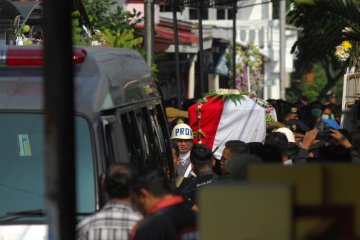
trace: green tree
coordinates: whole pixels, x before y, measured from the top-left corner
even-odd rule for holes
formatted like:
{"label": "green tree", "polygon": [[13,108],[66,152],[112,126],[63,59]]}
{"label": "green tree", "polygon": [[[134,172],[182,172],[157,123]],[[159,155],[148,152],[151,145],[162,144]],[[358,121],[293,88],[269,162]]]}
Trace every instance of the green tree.
{"label": "green tree", "polygon": [[72,14],[72,40],[74,45],[90,45],[90,42],[92,40],[83,33],[83,29],[80,26],[79,18],[81,17],[79,11],[73,11]]}
{"label": "green tree", "polygon": [[[327,81],[323,88],[320,90],[317,98],[321,100],[330,89],[332,89],[336,82],[341,79],[350,62],[341,63],[335,56],[335,52],[336,46],[340,45],[344,40],[359,41],[359,24],[357,19],[360,19],[360,14],[359,1],[355,0],[299,0],[294,2],[293,8],[288,15],[291,24],[302,29],[301,34],[291,51],[297,55],[296,69],[305,72],[310,70],[315,63],[319,63],[324,69]],[[343,30],[350,29],[347,31]]]}
{"label": "green tree", "polygon": [[[294,103],[298,101],[300,96],[305,96],[311,101],[319,100],[318,99],[318,95],[322,88],[323,89],[327,82],[327,79],[326,74],[323,68],[320,64],[314,64],[313,69],[312,69],[314,81],[310,84],[305,81],[302,81],[295,86],[288,90],[287,90],[286,94],[286,98],[289,102]],[[337,96],[341,96],[342,94],[342,87],[343,81],[339,81],[333,86],[332,90],[336,95]],[[341,99],[337,98],[339,104]]]}
{"label": "green tree", "polygon": [[84,4],[90,20],[93,29],[97,29],[103,32],[106,30],[110,31],[113,35],[117,34],[119,30],[133,30],[136,24],[142,21],[142,18],[140,18],[141,13],[134,9],[133,12],[125,11],[122,6],[119,6],[117,1],[113,0],[84,0]]}
{"label": "green tree", "polygon": [[[142,36],[137,37],[135,32],[136,30],[135,25],[142,21],[140,17],[141,13],[136,11],[135,8],[132,12],[124,10],[122,6],[117,5],[117,1],[113,0],[84,0],[84,4],[91,26],[90,34],[92,39],[98,41],[102,45],[107,45],[122,48],[131,48],[133,49],[141,47],[143,40]],[[143,35],[140,31],[137,35]],[[85,37],[85,34],[81,35]]]}
{"label": "green tree", "polygon": [[[84,0],[84,5],[88,15],[92,28],[93,39],[105,45],[121,48],[127,48],[136,49],[142,56],[146,56],[142,48],[143,38],[143,31],[135,28],[135,25],[142,22],[143,18],[140,17],[141,13],[136,11],[135,8],[132,12],[124,10],[122,6],[119,6],[117,0]],[[152,64],[151,69],[152,74],[155,81],[158,81],[157,75],[159,72],[157,64]]]}

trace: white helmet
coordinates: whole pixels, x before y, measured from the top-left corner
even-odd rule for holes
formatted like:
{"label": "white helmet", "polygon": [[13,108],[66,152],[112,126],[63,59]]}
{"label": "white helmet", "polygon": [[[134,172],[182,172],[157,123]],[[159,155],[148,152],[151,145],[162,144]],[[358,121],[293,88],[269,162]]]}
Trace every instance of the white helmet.
{"label": "white helmet", "polygon": [[193,139],[193,134],[192,130],[190,126],[184,123],[182,123],[175,125],[176,126],[172,129],[171,138],[172,139]]}
{"label": "white helmet", "polygon": [[287,138],[289,143],[295,143],[295,141],[296,143],[294,134],[289,128],[285,127],[282,127],[277,129],[273,132],[279,132],[285,134]]}

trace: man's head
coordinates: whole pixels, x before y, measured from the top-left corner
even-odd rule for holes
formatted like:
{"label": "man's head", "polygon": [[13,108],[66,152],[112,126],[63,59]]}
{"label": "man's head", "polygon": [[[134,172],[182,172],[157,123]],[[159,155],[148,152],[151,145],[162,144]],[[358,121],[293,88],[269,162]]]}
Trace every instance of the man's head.
{"label": "man's head", "polygon": [[178,124],[172,129],[171,138],[175,144],[179,147],[180,154],[184,154],[189,152],[191,149],[192,148],[193,134],[191,127],[189,125],[182,123],[180,124]]}
{"label": "man's head", "polygon": [[309,103],[309,101],[307,97],[305,96],[301,96],[300,98],[300,102],[305,106],[307,106]]}
{"label": "man's head", "polygon": [[166,196],[172,194],[170,185],[162,171],[154,169],[144,169],[137,174],[133,181],[132,188],[132,192],[133,198],[138,208],[144,215],[148,214],[150,209],[160,200]]}
{"label": "man's head", "polygon": [[221,169],[223,175],[228,175],[228,174],[225,169],[225,167],[228,163],[230,160],[232,156],[232,154],[236,152],[237,154],[248,153],[249,151],[249,149],[247,145],[243,141],[237,140],[231,140],[227,142],[226,141],[225,146],[221,159],[220,165]]}
{"label": "man's head", "polygon": [[327,103],[336,104],[336,95],[332,93],[332,94],[325,95],[327,96],[325,98],[326,102]]}
{"label": "man's head", "polygon": [[122,163],[118,163],[110,167],[105,176],[102,183],[110,199],[124,199],[130,197],[130,192],[132,179],[134,174],[132,167],[128,164]]}
{"label": "man's head", "polygon": [[335,106],[333,104],[329,104],[323,107],[323,111],[321,117],[322,119],[326,119],[335,120],[334,112],[335,110]]}
{"label": "man's head", "polygon": [[286,113],[284,119],[284,121],[286,121],[298,119],[298,111],[296,107],[291,107]]}
{"label": "man's head", "polygon": [[[283,123],[294,133],[296,143],[299,144],[303,139],[306,132],[310,130],[311,129],[300,120],[290,120],[286,122]],[[289,142],[291,142],[290,140]]]}
{"label": "man's head", "polygon": [[207,168],[207,170],[211,170],[212,169],[213,155],[210,148],[208,146],[201,144],[195,144],[192,148],[190,155],[190,160],[193,165],[195,169],[193,170],[198,173],[202,169]]}
{"label": "man's head", "polygon": [[239,154],[241,155],[237,154],[234,153],[231,158],[231,161],[226,166],[226,171],[230,173],[228,174],[235,180],[246,180],[247,178],[247,169],[249,165],[254,164],[259,164],[264,162],[258,157],[258,156],[247,153]]}
{"label": "man's head", "polygon": [[286,161],[288,157],[288,144],[289,142],[285,132],[273,132],[269,134],[266,137],[264,145],[269,146],[270,146],[277,148],[281,153],[283,162],[284,161]]}

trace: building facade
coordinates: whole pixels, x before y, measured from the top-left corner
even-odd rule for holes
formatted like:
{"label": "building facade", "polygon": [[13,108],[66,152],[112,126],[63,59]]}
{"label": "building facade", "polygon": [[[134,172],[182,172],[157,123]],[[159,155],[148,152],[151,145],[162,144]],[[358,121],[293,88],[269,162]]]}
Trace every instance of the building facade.
{"label": "building facade", "polygon": [[[262,82],[258,84],[262,87],[262,92],[258,95],[265,99],[271,98],[275,99],[280,98],[280,36],[279,19],[274,19],[272,2],[265,2],[261,0],[245,0],[237,2],[238,8],[236,14],[236,44],[245,47],[252,43],[256,45],[266,60],[263,67],[263,77]],[[219,63],[222,53],[231,51],[232,47],[233,29],[233,17],[236,12],[232,9],[221,9],[209,8],[202,11],[203,27],[203,34],[205,73],[206,89],[210,91],[215,90],[220,87],[229,87],[228,82],[229,78],[224,77],[217,73],[215,69]],[[179,50],[180,54],[181,64],[182,98],[193,98],[199,96],[198,88],[199,76],[199,46],[194,37],[192,42],[180,42]],[[179,21],[180,37],[183,32],[182,26],[187,26],[187,31],[199,36],[198,10],[193,8],[186,7],[177,12],[177,17]],[[293,45],[297,39],[297,31],[286,27],[285,35],[286,39],[286,56],[285,60],[286,78],[286,87],[290,87],[290,73],[294,71],[293,61],[294,57],[290,52]],[[173,17],[172,8],[160,2],[155,4],[154,10],[155,22],[155,35],[160,25],[166,23],[168,31],[172,32]],[[174,74],[170,74],[169,84],[162,85],[165,93],[165,98],[173,98],[176,90],[168,90],[175,87],[174,82]],[[128,10],[136,9],[142,12],[144,11],[144,2],[133,0],[129,0],[124,3]],[[169,70],[169,66],[175,66],[174,61],[170,57],[164,62],[159,62],[159,70]],[[174,54],[173,36],[167,48],[163,48],[163,52],[171,56]]]}

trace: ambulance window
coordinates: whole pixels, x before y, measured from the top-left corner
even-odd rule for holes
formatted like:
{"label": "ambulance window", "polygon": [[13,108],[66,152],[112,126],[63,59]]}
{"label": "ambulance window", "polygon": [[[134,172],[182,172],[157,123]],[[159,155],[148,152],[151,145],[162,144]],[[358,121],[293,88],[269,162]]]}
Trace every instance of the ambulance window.
{"label": "ambulance window", "polygon": [[169,140],[168,138],[164,138],[164,136],[168,136],[163,134],[170,132],[169,131],[168,124],[166,117],[165,119],[165,114],[163,113],[162,106],[160,105],[156,105],[156,109],[153,110],[153,115],[157,121],[159,127],[162,131],[162,136],[164,140],[165,144],[165,148],[167,149],[167,148],[171,149],[171,145]]}
{"label": "ambulance window", "polygon": [[122,124],[123,126],[128,148],[128,159],[130,159],[131,163],[140,168],[143,166],[141,141],[139,136],[139,130],[136,121],[135,114],[132,110],[131,112],[126,112],[121,114],[121,118]]}
{"label": "ambulance window", "polygon": [[154,132],[154,135],[161,153],[163,153],[167,150],[166,149],[165,143],[162,130],[158,120],[157,113],[155,109],[154,109],[149,112],[151,113],[150,117],[152,128]]}
{"label": "ambulance window", "polygon": [[159,147],[159,142],[156,135],[156,129],[155,131],[154,126],[152,123],[151,117],[147,107],[145,107],[141,109],[142,116],[141,120],[143,125],[146,129],[147,130],[150,147],[151,162],[148,163],[152,165],[153,166],[159,166],[160,163],[161,165],[161,153],[162,149],[160,145]]}
{"label": "ambulance window", "polygon": [[147,117],[140,111],[136,111],[137,121],[141,138],[143,147],[144,159],[146,165],[149,165],[151,160],[150,151],[150,137],[148,129],[146,125],[145,118]]}
{"label": "ambulance window", "polygon": [[[0,190],[1,194],[0,203],[0,214],[17,211],[39,209],[44,209],[45,205],[44,182],[44,161],[44,116],[41,114],[0,113],[0,130],[1,134],[0,141],[1,150],[0,161]],[[77,212],[95,212],[95,186],[93,162],[93,155],[89,125],[85,119],[80,117],[75,117],[76,135],[76,156]]]}
{"label": "ambulance window", "polygon": [[136,109],[136,119],[140,135],[140,138],[142,142],[143,152],[143,159],[144,163],[146,166],[150,164],[151,166],[152,162],[152,156],[150,152],[151,146],[150,148],[151,142],[151,138],[149,130],[147,127],[146,122],[146,115],[140,110],[142,109],[138,109],[137,111]]}
{"label": "ambulance window", "polygon": [[128,145],[126,139],[123,123],[121,120],[121,113],[116,115],[116,118],[113,114],[101,116],[103,127],[105,144],[104,145],[108,161],[106,166],[104,167],[108,168],[112,163],[117,162],[129,162],[130,157],[126,154],[123,154],[128,152]]}

